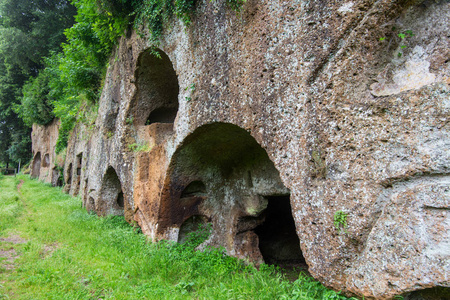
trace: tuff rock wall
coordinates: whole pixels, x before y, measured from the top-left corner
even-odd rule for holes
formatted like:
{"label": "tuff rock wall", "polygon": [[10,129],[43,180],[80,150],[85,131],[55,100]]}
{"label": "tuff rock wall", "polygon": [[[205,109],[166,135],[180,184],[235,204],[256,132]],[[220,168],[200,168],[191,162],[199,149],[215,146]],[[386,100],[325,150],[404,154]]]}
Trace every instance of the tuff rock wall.
{"label": "tuff rock wall", "polygon": [[51,184],[55,186],[59,186],[62,185],[62,181],[60,177],[60,172],[64,164],[64,160],[58,161],[55,149],[59,133],[59,120],[54,119],[50,124],[43,126],[34,124],[32,130],[32,149],[33,159],[30,168],[30,174],[32,178],[38,178],[43,181]]}
{"label": "tuff rock wall", "polygon": [[[275,260],[301,258],[282,251],[293,248],[305,260],[312,275],[326,285],[349,294],[382,299],[435,287],[449,287],[450,261],[450,130],[449,1],[389,1],[385,0],[333,1],[278,1],[248,0],[238,16],[221,1],[198,1],[192,25],[186,28],[175,19],[156,48],[131,30],[120,42],[112,56],[101,98],[98,116],[93,127],[78,125],[71,135],[65,163],[65,189],[72,194],[81,194],[85,207],[100,214],[123,214],[129,222],[137,222],[145,234],[154,239],[180,240],[199,223],[212,223],[213,232],[206,244],[224,246],[229,254],[259,263],[265,259],[262,243],[275,244],[270,253]],[[299,240],[279,239],[273,242],[260,233],[271,208],[287,200]],[[347,215],[347,227],[335,228],[334,217],[341,212]]]}

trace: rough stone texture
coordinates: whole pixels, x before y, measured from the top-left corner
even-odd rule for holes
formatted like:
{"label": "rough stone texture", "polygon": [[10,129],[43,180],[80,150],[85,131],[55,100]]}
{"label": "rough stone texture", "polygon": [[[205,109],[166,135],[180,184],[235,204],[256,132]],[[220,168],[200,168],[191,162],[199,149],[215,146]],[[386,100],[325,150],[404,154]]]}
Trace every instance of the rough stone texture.
{"label": "rough stone texture", "polygon": [[[387,299],[399,294],[450,286],[450,217],[449,213],[450,187],[450,72],[449,1],[356,0],[352,1],[272,1],[248,0],[240,16],[230,11],[222,1],[199,1],[192,25],[188,29],[175,19],[158,45],[162,60],[155,59],[148,50],[152,44],[131,31],[121,40],[111,59],[94,128],[79,125],[72,134],[68,148],[65,169],[66,190],[73,194],[81,192],[85,207],[100,214],[124,214],[129,223],[135,221],[151,239],[180,239],[193,224],[211,222],[214,231],[206,244],[224,246],[230,254],[256,262],[264,259],[258,246],[260,225],[264,223],[270,199],[289,196],[302,254],[313,276],[329,287],[368,298]],[[346,212],[348,225],[345,231],[338,231],[332,222],[337,211]],[[121,190],[123,194],[124,207],[115,206]],[[409,31],[414,35],[407,34],[403,40],[397,35]]]}
{"label": "rough stone texture", "polygon": [[55,148],[59,133],[59,120],[55,120],[47,125],[43,126],[34,124],[32,130],[32,147],[33,159],[31,163],[31,177],[38,178],[43,181],[54,185],[54,186],[58,185],[59,173],[58,164],[56,158]]}

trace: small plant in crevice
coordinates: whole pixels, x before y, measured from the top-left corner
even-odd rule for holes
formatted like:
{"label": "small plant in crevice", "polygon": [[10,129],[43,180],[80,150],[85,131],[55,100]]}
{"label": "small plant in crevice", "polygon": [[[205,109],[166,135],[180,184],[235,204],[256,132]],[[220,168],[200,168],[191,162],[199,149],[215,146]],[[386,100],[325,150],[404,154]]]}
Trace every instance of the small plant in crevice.
{"label": "small plant in crevice", "polygon": [[338,232],[343,232],[347,233],[346,227],[347,228],[348,226],[347,221],[348,213],[345,212],[341,210],[337,211],[336,211],[334,215],[334,225]]}
{"label": "small plant in crevice", "polygon": [[[412,30],[407,30],[399,32],[395,26],[394,27],[393,25],[392,30],[395,34],[389,39],[388,48],[393,40],[398,40],[396,41],[400,43],[400,50],[397,54],[398,59],[399,58],[403,56],[403,49],[407,48],[406,42],[415,35]],[[386,40],[386,36],[384,36],[380,38],[379,39],[380,42],[384,42]]]}
{"label": "small plant in crevice", "polygon": [[196,92],[195,91],[195,83],[188,85],[185,89],[185,91],[188,91],[189,90],[191,94],[190,95],[185,97],[186,102],[188,102],[192,100],[192,93]]}
{"label": "small plant in crevice", "polygon": [[149,146],[149,145],[145,143],[146,144],[133,143],[128,145],[128,149],[133,152],[148,152],[153,148]]}
{"label": "small plant in crevice", "polygon": [[130,117],[126,118],[126,124],[128,125],[132,125],[134,120],[134,118],[133,117]]}
{"label": "small plant in crevice", "polygon": [[227,6],[231,8],[233,10],[238,13],[241,12],[243,5],[245,4],[247,0],[226,0],[226,2]]}

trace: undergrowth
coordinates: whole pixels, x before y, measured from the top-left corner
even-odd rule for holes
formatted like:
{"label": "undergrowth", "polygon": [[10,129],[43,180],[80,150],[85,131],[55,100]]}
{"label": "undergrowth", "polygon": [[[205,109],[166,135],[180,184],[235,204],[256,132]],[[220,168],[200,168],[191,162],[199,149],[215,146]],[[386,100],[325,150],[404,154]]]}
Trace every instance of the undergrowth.
{"label": "undergrowth", "polygon": [[181,244],[164,241],[152,244],[138,229],[131,226],[120,216],[101,218],[82,209],[80,198],[71,198],[58,188],[54,188],[23,176],[19,178],[25,181],[21,188],[23,202],[16,199],[20,196],[17,192],[18,179],[7,176],[0,180],[0,205],[1,235],[18,234],[28,242],[13,246],[20,257],[15,261],[15,269],[9,270],[1,269],[0,276],[2,287],[0,298],[29,299],[247,299],[346,299],[342,295],[327,289],[310,277],[303,274],[294,282],[287,280],[275,267],[264,265],[258,270],[237,259],[226,255],[224,249],[208,247],[202,251],[195,250],[210,234],[210,224],[191,234],[186,242]]}

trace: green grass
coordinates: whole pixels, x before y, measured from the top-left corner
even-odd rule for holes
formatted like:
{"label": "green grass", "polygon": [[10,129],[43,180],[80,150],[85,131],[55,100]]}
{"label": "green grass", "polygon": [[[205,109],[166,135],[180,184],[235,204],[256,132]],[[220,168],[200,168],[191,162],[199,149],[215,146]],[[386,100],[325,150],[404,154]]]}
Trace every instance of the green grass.
{"label": "green grass", "polygon": [[[135,228],[126,223],[122,217],[99,218],[83,209],[79,198],[73,198],[65,194],[61,190],[23,176],[17,178],[6,176],[0,179],[0,238],[13,234],[22,236],[27,242],[21,244],[1,243],[0,249],[14,248],[18,255],[14,269],[5,269],[4,261],[0,261],[0,299],[221,299],[347,299],[334,291],[328,290],[316,281],[305,275],[300,275],[298,280],[292,282],[285,278],[275,268],[264,265],[258,270],[224,254],[223,250],[211,248],[203,252],[193,250],[204,236],[192,236],[190,241],[184,244],[174,244],[166,242],[151,243]],[[24,180],[20,193],[16,190],[19,180]]]}

